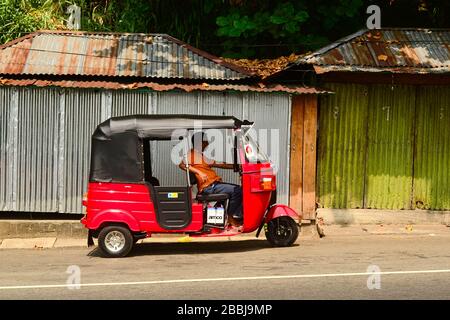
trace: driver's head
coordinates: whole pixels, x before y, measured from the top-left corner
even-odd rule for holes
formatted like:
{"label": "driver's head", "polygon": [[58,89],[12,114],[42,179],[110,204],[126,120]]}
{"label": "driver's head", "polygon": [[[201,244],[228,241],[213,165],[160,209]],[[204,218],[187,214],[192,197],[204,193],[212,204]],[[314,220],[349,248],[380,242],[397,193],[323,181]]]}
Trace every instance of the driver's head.
{"label": "driver's head", "polygon": [[207,138],[206,134],[203,132],[196,132],[192,137],[192,145],[194,149],[198,151],[203,152],[204,150],[208,145],[209,144]]}

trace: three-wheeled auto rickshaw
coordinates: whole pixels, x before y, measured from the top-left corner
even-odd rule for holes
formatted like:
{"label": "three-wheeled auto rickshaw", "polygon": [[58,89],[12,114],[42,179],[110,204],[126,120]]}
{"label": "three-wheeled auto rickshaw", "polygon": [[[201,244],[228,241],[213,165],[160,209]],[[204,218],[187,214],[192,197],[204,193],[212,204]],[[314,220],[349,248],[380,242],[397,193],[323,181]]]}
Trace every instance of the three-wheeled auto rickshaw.
{"label": "three-wheeled auto rickshaw", "polygon": [[[253,123],[225,116],[159,115],[138,115],[111,118],[98,125],[92,136],[90,176],[87,193],[83,196],[83,204],[86,208],[86,213],[81,221],[88,230],[88,244],[93,245],[93,238],[97,238],[100,249],[107,257],[119,257],[126,256],[137,241],[157,233],[180,233],[194,237],[230,236],[257,231],[257,238],[264,227],[267,240],[274,246],[290,246],[296,241],[299,231],[301,216],[288,206],[275,203],[276,188],[274,168],[269,160],[248,133]],[[239,173],[242,190],[242,206],[243,216],[242,227],[238,228],[227,223],[228,194],[194,194],[193,185],[195,181],[189,171],[189,158],[185,157],[186,172],[179,171],[185,178],[186,184],[179,186],[161,186],[157,177],[152,176],[151,149],[149,144],[164,140],[177,140],[184,145],[185,155],[192,146],[191,135],[200,128],[204,130],[216,129],[220,130],[225,129],[231,132],[233,137],[232,156],[235,171]]]}

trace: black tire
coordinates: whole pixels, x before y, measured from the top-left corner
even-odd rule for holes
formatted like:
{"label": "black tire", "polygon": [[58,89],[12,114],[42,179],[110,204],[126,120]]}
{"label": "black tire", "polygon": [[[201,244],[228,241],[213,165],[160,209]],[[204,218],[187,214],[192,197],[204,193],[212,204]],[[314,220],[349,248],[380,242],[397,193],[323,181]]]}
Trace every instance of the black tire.
{"label": "black tire", "polygon": [[[107,226],[102,229],[99,234],[98,239],[98,243],[101,250],[106,257],[123,257],[127,255],[132,249],[134,244],[134,239],[129,229],[125,227],[121,226]],[[120,238],[118,239],[123,240],[123,244],[121,240],[119,245],[117,246],[117,250],[113,250],[110,243],[111,237],[115,237],[113,236]]]}
{"label": "black tire", "polygon": [[268,222],[266,231],[265,235],[270,244],[277,247],[285,247],[290,246],[297,240],[299,233],[299,227],[297,223],[291,218],[286,216],[282,216],[274,219]]}

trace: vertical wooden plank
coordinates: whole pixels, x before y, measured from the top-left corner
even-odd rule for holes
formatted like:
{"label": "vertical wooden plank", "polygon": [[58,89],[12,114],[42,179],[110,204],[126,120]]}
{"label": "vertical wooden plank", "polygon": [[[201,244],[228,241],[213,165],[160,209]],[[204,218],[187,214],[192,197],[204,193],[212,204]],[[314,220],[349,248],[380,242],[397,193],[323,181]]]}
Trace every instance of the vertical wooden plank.
{"label": "vertical wooden plank", "polygon": [[304,110],[303,159],[303,219],[308,219],[315,220],[316,193],[316,152],[317,130],[317,96],[313,95],[304,96],[305,101]]}
{"label": "vertical wooden plank", "polygon": [[295,96],[292,98],[291,121],[290,144],[291,148],[290,155],[290,194],[289,205],[300,214],[303,210],[303,135],[304,127],[303,129],[304,117],[304,109],[305,95],[300,96]]}

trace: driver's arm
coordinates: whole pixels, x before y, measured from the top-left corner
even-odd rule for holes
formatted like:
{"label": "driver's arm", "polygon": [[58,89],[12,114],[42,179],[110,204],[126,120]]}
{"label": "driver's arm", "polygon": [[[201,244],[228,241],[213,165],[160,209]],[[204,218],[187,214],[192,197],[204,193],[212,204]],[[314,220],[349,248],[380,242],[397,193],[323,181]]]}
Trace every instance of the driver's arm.
{"label": "driver's arm", "polygon": [[[203,172],[196,168],[192,166],[189,166],[189,171],[197,175],[204,181],[208,180],[207,179],[207,175],[203,173]],[[184,171],[186,171],[186,166],[184,162],[185,161],[181,161],[178,167]]]}
{"label": "driver's arm", "polygon": [[210,166],[211,167],[219,168],[224,169],[234,169],[234,165],[232,164],[221,163],[217,163],[217,162],[204,156],[203,156],[205,160]]}
{"label": "driver's arm", "polygon": [[214,162],[211,166],[213,167],[225,169],[234,169],[234,165],[233,164],[219,163]]}

